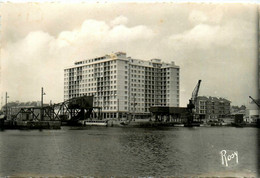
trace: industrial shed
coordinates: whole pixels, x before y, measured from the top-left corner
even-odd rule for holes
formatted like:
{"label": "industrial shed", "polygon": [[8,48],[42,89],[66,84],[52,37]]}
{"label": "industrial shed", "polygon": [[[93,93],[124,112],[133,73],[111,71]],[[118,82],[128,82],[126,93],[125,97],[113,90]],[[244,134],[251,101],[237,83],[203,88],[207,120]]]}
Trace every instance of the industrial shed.
{"label": "industrial shed", "polygon": [[155,106],[150,108],[150,112],[151,112],[153,116],[152,117],[157,121],[174,122],[183,123],[187,121],[187,119],[189,112],[187,108],[185,107],[173,107],[159,106]]}

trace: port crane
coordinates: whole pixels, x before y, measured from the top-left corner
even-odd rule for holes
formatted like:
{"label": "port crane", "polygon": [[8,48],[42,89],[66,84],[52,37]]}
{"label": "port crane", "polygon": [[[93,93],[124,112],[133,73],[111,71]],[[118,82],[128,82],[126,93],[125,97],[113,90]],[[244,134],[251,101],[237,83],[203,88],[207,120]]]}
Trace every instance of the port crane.
{"label": "port crane", "polygon": [[189,111],[188,124],[192,124],[195,117],[195,107],[197,99],[200,86],[201,82],[201,80],[199,80],[192,93],[192,96],[190,100],[189,101],[189,105],[188,103],[187,108]]}
{"label": "port crane", "polygon": [[260,106],[259,102],[254,99],[250,96],[249,97],[258,107],[259,109],[260,107]]}
{"label": "port crane", "polygon": [[[259,108],[260,108],[260,104],[259,101],[256,100],[250,96],[249,97],[258,107]],[[258,115],[257,124],[258,129],[260,126],[260,120]]]}

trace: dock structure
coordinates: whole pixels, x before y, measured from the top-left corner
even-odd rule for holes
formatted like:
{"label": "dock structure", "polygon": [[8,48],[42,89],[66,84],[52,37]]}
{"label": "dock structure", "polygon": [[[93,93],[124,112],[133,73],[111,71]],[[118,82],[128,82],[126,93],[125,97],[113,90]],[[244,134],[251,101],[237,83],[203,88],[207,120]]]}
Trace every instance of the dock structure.
{"label": "dock structure", "polygon": [[66,122],[73,125],[78,123],[79,120],[84,120],[88,119],[93,118],[100,120],[102,119],[101,114],[101,107],[93,107],[93,96],[82,96],[80,97],[76,97],[57,104],[54,104],[53,107],[55,115],[60,121],[65,122]]}
{"label": "dock structure", "polygon": [[35,107],[20,107],[16,114],[11,117],[11,119],[8,119],[0,125],[3,128],[11,128],[18,129],[22,128],[33,129],[59,129],[62,123],[62,122],[71,125],[77,125],[79,120],[85,120],[90,118],[101,119],[101,108],[97,107],[93,107],[93,96],[83,96],[81,97],[73,98],[60,103],[55,104],[47,106]]}
{"label": "dock structure", "polygon": [[42,107],[23,107],[19,108],[18,112],[9,119],[5,120],[2,124],[1,122],[1,128],[8,129],[60,129],[60,125],[61,125],[59,120],[55,115],[55,113],[53,107],[49,106],[46,106]]}
{"label": "dock structure", "polygon": [[[38,121],[45,120],[50,121],[59,120],[56,116],[54,110],[55,109],[51,106],[46,106],[42,107],[24,107],[20,108],[20,109],[16,115],[14,116],[12,120],[25,120]],[[41,116],[42,113],[42,118]]]}
{"label": "dock structure", "polygon": [[156,121],[161,122],[165,122],[182,123],[186,123],[187,121],[187,117],[189,112],[188,108],[184,107],[176,107],[158,106],[154,106],[150,108],[150,112],[152,113],[155,120]]}

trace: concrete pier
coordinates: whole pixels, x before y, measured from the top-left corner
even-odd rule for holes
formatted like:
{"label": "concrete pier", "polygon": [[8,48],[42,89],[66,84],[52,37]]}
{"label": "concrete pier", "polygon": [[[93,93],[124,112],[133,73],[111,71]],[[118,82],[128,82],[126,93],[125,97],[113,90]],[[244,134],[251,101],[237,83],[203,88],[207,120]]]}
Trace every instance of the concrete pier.
{"label": "concrete pier", "polygon": [[16,121],[6,120],[0,125],[1,129],[60,129],[61,127],[61,122],[59,121]]}

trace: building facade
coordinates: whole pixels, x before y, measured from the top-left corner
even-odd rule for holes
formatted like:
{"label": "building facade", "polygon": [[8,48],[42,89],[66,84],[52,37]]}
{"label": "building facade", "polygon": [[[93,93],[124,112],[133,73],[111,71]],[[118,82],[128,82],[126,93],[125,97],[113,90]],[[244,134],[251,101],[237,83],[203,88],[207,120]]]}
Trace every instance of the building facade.
{"label": "building facade", "polygon": [[256,123],[259,119],[259,109],[246,109],[245,118],[245,122],[250,123]]}
{"label": "building facade", "polygon": [[137,117],[144,117],[148,115],[150,106],[179,106],[179,82],[180,68],[173,63],[165,63],[158,59],[154,59],[147,61],[132,58],[126,56],[126,53],[120,52],[91,59],[79,61],[74,63],[74,66],[65,68],[64,71],[64,100],[85,95],[94,95],[94,107],[102,107],[102,112],[105,118],[125,117],[130,114],[134,115]]}
{"label": "building facade", "polygon": [[202,96],[198,96],[195,106],[196,108],[196,114],[202,119],[215,119],[222,118],[226,117],[230,115],[231,106],[230,105],[231,102],[228,100],[223,98],[211,97]]}

